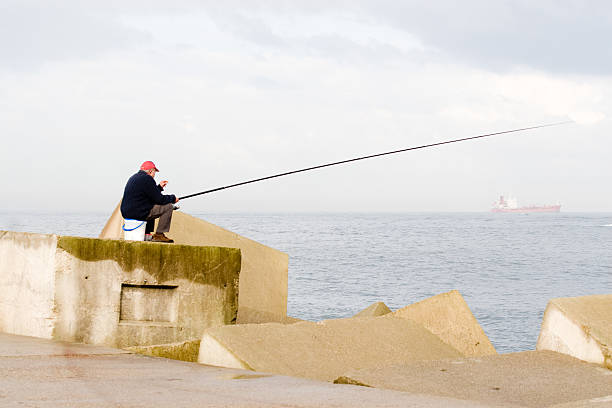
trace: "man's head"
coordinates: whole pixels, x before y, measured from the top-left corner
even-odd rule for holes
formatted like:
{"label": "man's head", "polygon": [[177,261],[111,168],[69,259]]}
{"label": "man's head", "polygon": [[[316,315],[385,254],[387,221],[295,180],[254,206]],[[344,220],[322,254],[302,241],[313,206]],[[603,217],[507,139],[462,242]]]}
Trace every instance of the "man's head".
{"label": "man's head", "polygon": [[155,165],[152,161],[144,161],[140,167],[140,170],[142,170],[146,172],[152,177],[154,177],[156,172],[159,172]]}

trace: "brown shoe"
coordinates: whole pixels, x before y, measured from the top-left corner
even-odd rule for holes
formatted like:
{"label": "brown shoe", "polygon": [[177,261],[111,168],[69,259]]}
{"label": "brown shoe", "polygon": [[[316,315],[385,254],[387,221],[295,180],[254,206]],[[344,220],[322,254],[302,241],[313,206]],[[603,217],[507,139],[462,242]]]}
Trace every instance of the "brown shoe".
{"label": "brown shoe", "polygon": [[171,239],[170,239],[163,234],[165,233],[154,233],[152,236],[152,242],[168,243],[172,243],[175,241]]}

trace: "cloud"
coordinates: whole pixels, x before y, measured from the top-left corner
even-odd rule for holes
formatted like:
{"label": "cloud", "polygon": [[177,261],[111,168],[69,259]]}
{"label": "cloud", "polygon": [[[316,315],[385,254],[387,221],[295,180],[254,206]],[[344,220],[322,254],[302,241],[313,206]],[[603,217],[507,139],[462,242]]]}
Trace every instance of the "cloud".
{"label": "cloud", "polygon": [[525,0],[501,2],[495,2],[483,0],[422,2],[417,0],[401,2],[389,0],[381,0],[374,5],[369,2],[361,2],[368,13],[420,38],[426,46],[434,47],[454,59],[496,71],[504,71],[517,66],[530,67],[551,72],[605,75],[612,73],[612,49],[609,45],[609,40],[612,36],[612,4],[607,1],[572,1],[560,2],[551,0],[534,2]]}
{"label": "cloud", "polygon": [[[170,5],[162,1],[139,1],[123,2],[113,0],[83,3],[70,0],[63,1],[61,6],[46,2],[8,0],[0,15],[0,65],[17,69],[33,69],[46,61],[70,58],[88,58],[104,52],[128,47],[151,40],[151,33],[139,26],[126,24],[132,18],[160,18],[194,16],[200,15],[212,19],[220,31],[231,34],[245,43],[257,47],[252,52],[273,51],[330,58],[351,62],[385,61],[401,59],[418,63],[434,60],[460,62],[491,71],[504,72],[523,67],[564,74],[606,75],[612,73],[612,49],[608,43],[612,35],[612,4],[604,0],[558,2],[554,0],[497,2],[480,0],[423,2],[414,0],[399,2],[394,0],[316,1],[227,1],[222,3],[211,1],[178,0]],[[191,44],[196,38],[187,38],[185,44]]]}
{"label": "cloud", "polygon": [[593,125],[600,122],[606,118],[606,116],[604,113],[596,111],[580,111],[578,112],[573,112],[569,114],[570,119],[574,121],[579,124],[586,125]]}
{"label": "cloud", "polygon": [[459,62],[498,72],[506,72],[517,67],[526,67],[551,72],[566,74],[606,75],[612,73],[612,47],[608,47],[612,34],[612,3],[603,0],[558,2],[551,0],[534,1],[522,0],[499,2],[480,0],[423,2],[419,0],[398,1],[394,0],[356,0],[351,2],[339,1],[318,2],[306,1],[233,1],[222,6],[209,2],[200,3],[182,2],[185,7],[195,7],[211,16],[221,28],[250,43],[271,49],[288,49],[334,57],[345,58],[354,50],[354,55],[365,53],[379,59],[401,55],[408,59],[431,58],[445,57],[450,61]]}
{"label": "cloud", "polygon": [[10,0],[1,7],[0,18],[0,69],[15,71],[29,71],[39,69],[45,62],[72,59],[87,59],[111,50],[121,49],[147,41],[149,37],[144,33],[128,27],[120,22],[119,16],[110,12],[76,6],[72,4],[57,5],[49,2],[19,2]]}
{"label": "cloud", "polygon": [[274,52],[299,56],[319,57],[349,63],[377,63],[401,59],[424,60],[423,54],[429,52],[415,36],[404,30],[397,29],[373,20],[366,15],[362,15],[360,7],[342,9],[336,2],[331,2],[324,7],[314,8],[305,7],[301,1],[284,7],[270,7],[271,2],[259,2],[257,7],[245,2],[240,8],[220,7],[211,7],[201,10],[223,31],[232,35],[256,51],[264,53]]}

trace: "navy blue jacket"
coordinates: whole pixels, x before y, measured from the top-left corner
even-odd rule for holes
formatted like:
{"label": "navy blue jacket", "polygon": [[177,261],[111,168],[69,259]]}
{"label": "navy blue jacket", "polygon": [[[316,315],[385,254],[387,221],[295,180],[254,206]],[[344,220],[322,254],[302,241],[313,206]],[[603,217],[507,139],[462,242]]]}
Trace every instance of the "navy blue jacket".
{"label": "navy blue jacket", "polygon": [[144,171],[140,169],[137,173],[130,177],[125,187],[121,207],[121,211],[123,218],[141,220],[146,220],[152,207],[157,204],[162,205],[170,203],[174,203],[176,199],[175,195],[162,195],[162,187],[156,184],[154,178]]}

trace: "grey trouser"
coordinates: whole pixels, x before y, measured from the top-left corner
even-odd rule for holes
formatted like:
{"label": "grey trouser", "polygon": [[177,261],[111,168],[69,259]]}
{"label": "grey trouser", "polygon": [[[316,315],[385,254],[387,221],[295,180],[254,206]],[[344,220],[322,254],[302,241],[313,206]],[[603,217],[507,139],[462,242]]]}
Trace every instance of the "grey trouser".
{"label": "grey trouser", "polygon": [[156,233],[163,233],[168,232],[170,228],[173,210],[173,203],[162,205],[154,205],[149,214],[146,220],[148,228],[151,224],[151,229],[147,228],[148,232],[152,231],[153,220],[160,218],[157,226]]}

